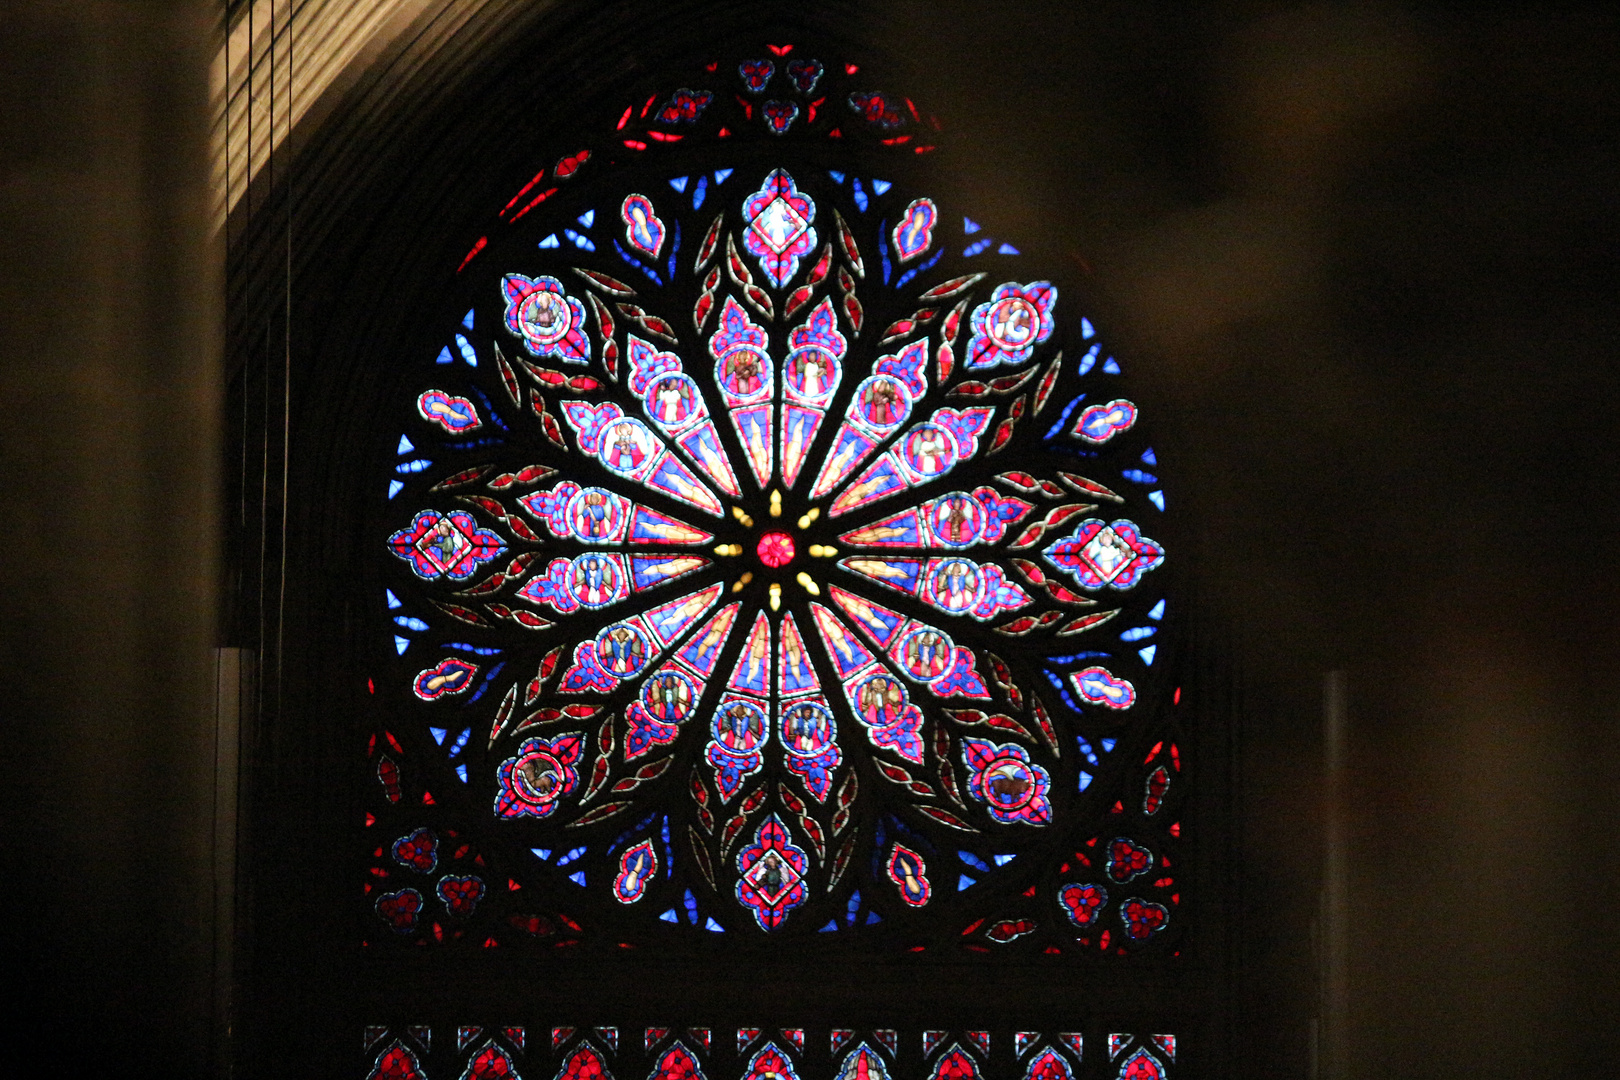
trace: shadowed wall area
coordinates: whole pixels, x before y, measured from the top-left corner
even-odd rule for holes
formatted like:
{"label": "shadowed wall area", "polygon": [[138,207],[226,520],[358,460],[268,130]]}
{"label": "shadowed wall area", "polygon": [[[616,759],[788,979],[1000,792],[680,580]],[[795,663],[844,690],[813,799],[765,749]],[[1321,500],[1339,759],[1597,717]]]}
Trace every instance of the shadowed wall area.
{"label": "shadowed wall area", "polygon": [[36,1054],[65,1073],[204,1074],[209,1055],[214,769],[213,676],[221,323],[219,253],[207,245],[207,74],[211,13],[203,3],[156,2],[120,4],[7,3],[0,13],[0,396],[16,411],[0,440],[0,490],[13,541],[0,576],[0,650],[16,684],[4,695],[2,812],[9,902],[3,969],[10,990],[4,1058],[14,1066]]}
{"label": "shadowed wall area", "polygon": [[[13,409],[0,449],[9,552],[0,563],[0,639],[13,687],[4,704],[8,983],[24,988],[31,1010],[13,1021],[34,1051],[128,1058],[127,1075],[224,1075],[210,1033],[220,1019],[212,887],[229,847],[217,848],[212,644],[259,648],[266,600],[251,551],[215,572],[218,522],[237,537],[262,529],[243,499],[242,446],[218,447],[221,402],[274,403],[282,356],[318,355],[300,330],[336,323],[318,290],[408,237],[454,263],[474,226],[529,175],[467,168],[488,93],[521,64],[578,91],[703,39],[706,23],[831,26],[880,54],[908,93],[950,124],[952,202],[979,206],[1011,236],[1063,234],[1156,421],[1206,607],[1245,693],[1239,736],[1238,983],[1232,1074],[1293,1077],[1521,1077],[1608,1066],[1616,1057],[1617,864],[1620,505],[1616,295],[1620,18],[1501,5],[1482,15],[1453,5],[1035,4],[993,9],[956,0],[883,6],[443,3],[379,5],[366,46],[324,38],[332,80],[299,83],[298,121],[246,140],[227,197],[210,186],[208,76],[227,39],[257,41],[204,3],[40,3],[0,8],[0,382]],[[318,956],[261,908],[243,926],[245,1044],[315,1069],[298,1031],[254,1028],[267,989],[328,978]],[[340,841],[297,864],[299,844],[268,840],[243,855],[344,901],[353,891]],[[1332,670],[1344,671],[1349,703],[1337,800],[1325,782],[1321,686]],[[220,204],[229,206],[231,360],[221,358],[223,245],[210,246]],[[1323,904],[1324,837],[1342,837],[1343,906]],[[255,799],[298,780],[253,773],[264,731],[243,760]],[[542,138],[553,120],[537,105],[513,139]],[[1338,955],[1342,1000],[1322,993],[1324,961]],[[236,91],[237,61],[222,65],[238,117],[256,107]],[[337,549],[298,555],[328,573],[347,555]],[[337,250],[354,262],[304,266]]]}

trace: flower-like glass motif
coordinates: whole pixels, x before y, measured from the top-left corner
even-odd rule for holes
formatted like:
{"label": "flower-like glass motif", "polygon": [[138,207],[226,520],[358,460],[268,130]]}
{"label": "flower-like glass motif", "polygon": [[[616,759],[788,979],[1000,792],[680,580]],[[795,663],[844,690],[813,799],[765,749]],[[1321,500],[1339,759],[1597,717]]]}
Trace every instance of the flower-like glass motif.
{"label": "flower-like glass motif", "polygon": [[[455,829],[503,850],[523,897],[601,893],[593,918],[616,941],[662,932],[800,935],[922,926],[953,892],[994,895],[1002,866],[1055,832],[1064,851],[1082,850],[1115,800],[1169,827],[1180,757],[1153,762],[1162,779],[1112,757],[1118,745],[1142,761],[1136,726],[1156,717],[1164,694],[1162,546],[1146,534],[1164,505],[1141,421],[1089,321],[1059,317],[1059,287],[968,233],[959,248],[946,207],[873,177],[774,168],[720,171],[596,193],[597,204],[547,203],[525,242],[491,247],[464,277],[475,303],[409,397],[411,422],[390,489],[390,637],[408,707],[424,711],[452,781],[433,786],[436,805],[466,803]],[[1171,916],[1140,881],[1108,876],[1099,862],[1088,879],[1077,865],[1032,909],[970,931],[996,948],[1026,948],[1041,928],[1112,927],[1116,947],[1152,939]],[[442,900],[467,918],[511,900],[453,882]],[[682,89],[657,114],[659,123],[693,123],[710,99]],[[415,918],[421,903],[392,895],[377,911],[398,928]],[[875,93],[853,107],[882,129],[893,101]],[[739,73],[761,94],[777,73],[764,61]],[[788,67],[789,82],[814,86],[820,65]]]}

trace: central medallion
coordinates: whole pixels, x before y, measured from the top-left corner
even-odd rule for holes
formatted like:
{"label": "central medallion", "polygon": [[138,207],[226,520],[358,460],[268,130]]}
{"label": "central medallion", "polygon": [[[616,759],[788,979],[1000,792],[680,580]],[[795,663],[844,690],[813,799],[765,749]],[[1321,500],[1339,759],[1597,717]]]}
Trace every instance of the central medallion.
{"label": "central medallion", "polygon": [[795,545],[791,536],[781,531],[766,532],[759,540],[756,549],[759,558],[767,566],[774,569],[783,566],[792,561],[796,553]]}

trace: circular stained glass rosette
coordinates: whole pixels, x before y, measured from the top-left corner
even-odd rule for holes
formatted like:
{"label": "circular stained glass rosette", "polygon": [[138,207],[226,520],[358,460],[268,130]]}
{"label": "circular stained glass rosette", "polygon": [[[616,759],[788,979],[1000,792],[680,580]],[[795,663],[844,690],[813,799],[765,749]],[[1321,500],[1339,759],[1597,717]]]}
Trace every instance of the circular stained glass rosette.
{"label": "circular stained glass rosette", "polygon": [[524,240],[491,247],[463,277],[471,304],[410,388],[411,412],[388,489],[389,640],[409,698],[457,781],[434,797],[457,802],[485,849],[506,849],[514,877],[614,898],[595,909],[616,935],[669,932],[668,925],[744,933],[881,932],[949,905],[963,911],[1026,851],[1076,850],[1141,779],[1113,757],[1143,740],[1162,703],[1165,549],[1154,537],[1165,502],[1136,406],[1122,396],[1119,367],[1071,295],[976,223],[883,180],[798,166],[639,178],[558,197],[536,214]]}

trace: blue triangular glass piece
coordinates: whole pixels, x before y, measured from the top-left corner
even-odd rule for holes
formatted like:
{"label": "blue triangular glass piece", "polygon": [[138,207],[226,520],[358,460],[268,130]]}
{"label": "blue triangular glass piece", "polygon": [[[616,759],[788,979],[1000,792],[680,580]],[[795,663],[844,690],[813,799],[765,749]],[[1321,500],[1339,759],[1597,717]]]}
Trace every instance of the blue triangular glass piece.
{"label": "blue triangular glass piece", "polygon": [[541,848],[531,848],[533,854],[543,861],[551,859],[551,849]]}
{"label": "blue triangular glass piece", "polygon": [[586,876],[584,871],[581,870],[569,875],[569,880],[582,887],[586,887]]}
{"label": "blue triangular glass piece", "polygon": [[658,919],[671,923],[678,923],[678,916],[673,908],[661,914]]}
{"label": "blue triangular glass piece", "polygon": [[1014,854],[993,854],[994,863],[999,867],[1005,865],[1017,856]]}
{"label": "blue triangular glass piece", "polygon": [[1020,250],[1008,243],[1004,242],[997,249],[999,254],[1008,255],[1016,255],[1020,254]]}
{"label": "blue triangular glass piece", "polygon": [[1092,780],[1091,773],[1081,770],[1079,774],[1078,790],[1083,791],[1088,787]]}
{"label": "blue triangular glass piece", "polygon": [[402,434],[397,447],[397,454],[402,455],[409,453],[415,450],[414,444],[409,439],[406,435]]}
{"label": "blue triangular glass piece", "polygon": [[578,217],[577,221],[581,225],[587,228],[592,227],[594,223],[594,208]]}
{"label": "blue triangular glass piece", "polygon": [[873,192],[877,195],[883,195],[893,186],[890,182],[875,178],[871,180],[871,185]]}
{"label": "blue triangular glass piece", "polygon": [[1117,744],[1117,739],[1111,738],[1104,738],[1100,740],[1104,753],[1111,753],[1114,748]]}
{"label": "blue triangular glass piece", "polygon": [[830,920],[828,924],[821,928],[819,932],[836,932],[839,928],[836,920]]}
{"label": "blue triangular glass piece", "polygon": [[1161,620],[1164,614],[1166,606],[1166,601],[1162,599],[1148,612],[1148,618],[1152,619],[1156,621]]}
{"label": "blue triangular glass piece", "polygon": [[1083,317],[1081,320],[1081,330],[1083,339],[1089,339],[1094,336],[1095,331],[1093,326],[1088,319]]}
{"label": "blue triangular glass piece", "polygon": [[538,247],[543,249],[548,248],[556,248],[560,246],[559,237],[554,233],[549,235],[538,243]]}
{"label": "blue triangular glass piece", "polygon": [[1156,453],[1150,448],[1143,452],[1140,459],[1143,462],[1150,465],[1157,465]]}
{"label": "blue triangular glass piece", "polygon": [[670,179],[669,183],[672,188],[678,192],[685,193],[689,181],[689,177],[685,176]]}
{"label": "blue triangular glass piece", "polygon": [[388,499],[392,499],[397,496],[404,486],[403,482],[397,480],[393,480],[389,482]]}
{"label": "blue triangular glass piece", "polygon": [[410,640],[396,634],[394,640],[397,654],[403,654],[410,644]]}
{"label": "blue triangular glass piece", "polygon": [[715,171],[713,175],[716,185],[723,184],[735,170],[727,168]]}
{"label": "blue triangular glass piece", "polygon": [[1111,357],[1104,362],[1102,369],[1104,373],[1117,375],[1122,372],[1116,360]]}
{"label": "blue triangular glass piece", "polygon": [[386,602],[389,609],[396,609],[402,606],[401,602],[390,589],[385,589]]}
{"label": "blue triangular glass piece", "polygon": [[1138,651],[1145,665],[1151,666],[1154,660],[1156,653],[1157,645],[1153,644],[1143,648]]}
{"label": "blue triangular glass piece", "polygon": [[1156,490],[1148,494],[1149,500],[1162,512],[1165,508],[1165,504],[1164,495],[1162,490]]}
{"label": "blue triangular glass piece", "polygon": [[958,885],[957,886],[959,892],[967,889],[976,883],[976,879],[970,877],[965,875],[959,875]]}
{"label": "blue triangular glass piece", "polygon": [[842,172],[829,170],[829,175],[837,182],[841,184],[846,180],[846,174]]}
{"label": "blue triangular glass piece", "polygon": [[712,917],[708,917],[705,924],[705,928],[713,932],[724,932],[724,928],[719,924]]}
{"label": "blue triangular glass piece", "polygon": [[453,362],[453,358],[451,354],[448,346],[444,346],[441,350],[436,359],[436,363],[441,364],[449,364]]}
{"label": "blue triangular glass piece", "polygon": [[430,733],[435,740],[436,744],[442,746],[445,738],[448,733],[447,729],[434,727],[430,727]]}
{"label": "blue triangular glass piece", "polygon": [[970,235],[979,231],[981,226],[970,218],[964,217],[963,231],[965,235]]}
{"label": "blue triangular glass piece", "polygon": [[872,911],[867,914],[865,922],[866,925],[870,925],[881,921],[881,917],[876,911]]}
{"label": "blue triangular glass piece", "polygon": [[470,330],[474,329],[474,319],[475,309],[469,309],[462,321],[462,325],[465,329]]}
{"label": "blue triangular glass piece", "polygon": [[459,778],[463,783],[467,783],[467,766],[464,764],[457,765],[455,770]]}

